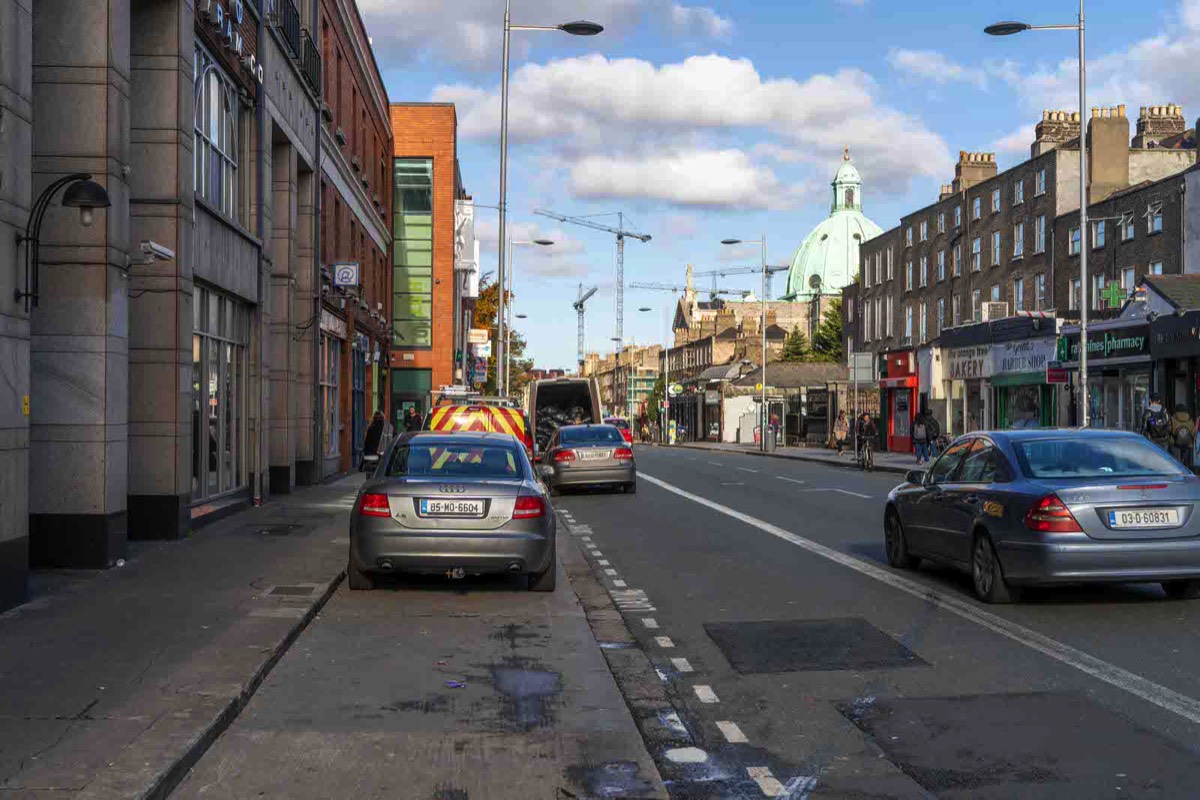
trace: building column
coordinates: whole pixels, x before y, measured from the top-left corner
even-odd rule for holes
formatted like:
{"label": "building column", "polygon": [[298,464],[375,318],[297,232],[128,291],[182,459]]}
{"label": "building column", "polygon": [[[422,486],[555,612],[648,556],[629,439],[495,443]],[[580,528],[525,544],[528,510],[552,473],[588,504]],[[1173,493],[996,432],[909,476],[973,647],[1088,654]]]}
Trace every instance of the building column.
{"label": "building column", "polygon": [[302,485],[312,485],[320,481],[321,448],[316,440],[315,422],[318,412],[315,399],[316,356],[320,325],[314,274],[316,210],[316,182],[314,174],[305,164],[299,162],[296,177],[296,212],[293,231],[294,253],[291,274],[293,306],[293,319],[301,321],[290,342],[294,352],[295,377],[292,389],[296,444],[296,482]]}
{"label": "building column", "polygon": [[296,485],[296,466],[301,421],[294,415],[298,406],[294,396],[298,375],[297,348],[293,346],[294,328],[312,315],[295,318],[293,275],[297,249],[296,235],[297,203],[297,153],[288,142],[274,144],[272,157],[273,193],[270,249],[273,267],[270,280],[270,309],[267,372],[270,386],[268,418],[270,489],[272,493],[290,493]]}
{"label": "building column", "polygon": [[24,232],[32,202],[30,176],[33,115],[32,64],[32,0],[0,0],[0,30],[5,30],[7,46],[0,48],[0,94],[5,98],[0,108],[0,611],[25,600],[29,560],[29,483],[29,409],[25,403],[30,393],[30,320],[23,303],[12,302],[13,293],[24,274],[25,247],[16,245],[16,234]]}
{"label": "building column", "polygon": [[33,312],[31,348],[30,549],[33,564],[73,567],[107,567],[124,555],[127,534],[128,454],[128,299],[129,208],[130,16],[128,0],[38,0],[34,17],[34,85],[33,195],[60,176],[85,171],[106,188],[113,207],[96,211],[94,225],[82,227],[78,210],[50,205],[42,232],[40,307]]}
{"label": "building column", "polygon": [[175,258],[143,265],[140,250],[136,249],[129,280],[129,538],[134,539],[175,539],[188,535],[192,486],[192,430],[193,248],[194,178],[193,155],[194,85],[193,66],[193,7],[190,0],[133,0],[130,66],[132,83],[130,206],[131,243],[149,240],[174,250]]}

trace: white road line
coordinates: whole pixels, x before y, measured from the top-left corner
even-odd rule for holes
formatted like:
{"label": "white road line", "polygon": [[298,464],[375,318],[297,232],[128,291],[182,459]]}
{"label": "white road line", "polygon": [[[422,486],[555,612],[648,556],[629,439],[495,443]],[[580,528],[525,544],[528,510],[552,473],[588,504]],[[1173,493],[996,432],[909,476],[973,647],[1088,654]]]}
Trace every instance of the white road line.
{"label": "white road line", "polygon": [[608,567],[606,566],[610,566],[610,562],[607,560],[599,560],[597,565]]}
{"label": "white road line", "polygon": [[761,767],[748,767],[747,771],[749,775],[758,785],[763,794],[768,797],[778,797],[784,792],[784,787],[772,774],[768,767],[763,766]]}
{"label": "white road line", "polygon": [[711,461],[707,461],[708,464],[716,466],[722,466],[724,465],[720,462]]}
{"label": "white road line", "polygon": [[747,743],[749,740],[735,722],[729,721],[716,721],[716,725],[729,743]]}
{"label": "white road line", "polygon": [[777,476],[776,475],[777,479],[797,484],[805,484],[807,481],[792,479],[787,477],[781,476]]}
{"label": "white road line", "polygon": [[840,493],[865,499],[871,499],[871,495],[864,494],[838,488],[827,488],[813,488],[802,490],[800,491],[811,492],[836,492]]}
{"label": "white road line", "polygon": [[757,474],[760,472],[759,470],[742,467],[737,467],[738,470],[751,473]]}
{"label": "white road line", "polygon": [[589,552],[592,556],[598,559],[602,557],[602,555],[600,551],[596,549],[593,549]]}
{"label": "white road line", "polygon": [[619,572],[614,568],[606,568],[604,571],[606,575],[612,576],[616,576]]}
{"label": "white road line", "polygon": [[1060,662],[1195,723],[1200,724],[1200,700],[1184,695],[1122,668],[985,610],[969,602],[855,557],[848,555],[764,521],[686,491],[643,472],[640,477],[668,491],[757,528],[776,537],[884,583],[1042,653]]}
{"label": "white road line", "polygon": [[648,629],[658,629],[659,626],[656,620],[652,618],[643,618],[642,621],[643,625]]}
{"label": "white road line", "polygon": [[654,637],[657,645],[662,648],[673,648],[674,644],[672,640],[668,637],[664,636],[658,636]]}
{"label": "white road line", "polygon": [[702,703],[711,704],[718,703],[719,699],[710,686],[706,685],[694,685],[693,689],[697,697]]}
{"label": "white road line", "polygon": [[618,588],[622,588],[622,589],[627,587],[627,583],[623,580],[613,580],[614,587]]}
{"label": "white road line", "polygon": [[689,673],[695,671],[686,658],[673,658],[671,661],[676,670],[683,673]]}

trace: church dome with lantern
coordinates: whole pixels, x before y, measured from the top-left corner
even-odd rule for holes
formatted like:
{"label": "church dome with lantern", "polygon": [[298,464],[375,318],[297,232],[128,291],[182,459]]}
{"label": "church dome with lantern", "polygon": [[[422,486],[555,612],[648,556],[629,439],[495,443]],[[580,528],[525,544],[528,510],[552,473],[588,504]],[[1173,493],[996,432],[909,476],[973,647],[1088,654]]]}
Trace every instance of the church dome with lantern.
{"label": "church dome with lantern", "polygon": [[808,300],[818,295],[840,294],[841,290],[850,283],[859,270],[859,247],[861,243],[882,233],[882,229],[862,213],[861,177],[851,161],[848,147],[832,184],[833,198],[830,215],[805,238],[796,252],[788,271],[786,294],[782,298],[789,301]]}

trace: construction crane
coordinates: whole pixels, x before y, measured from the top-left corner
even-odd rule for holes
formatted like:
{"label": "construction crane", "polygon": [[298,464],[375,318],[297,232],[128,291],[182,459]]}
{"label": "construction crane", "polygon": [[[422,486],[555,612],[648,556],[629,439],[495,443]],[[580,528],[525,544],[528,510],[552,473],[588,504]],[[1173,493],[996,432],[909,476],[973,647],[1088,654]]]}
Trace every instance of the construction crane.
{"label": "construction crane", "polygon": [[599,290],[597,285],[585,291],[582,282],[579,286],[578,299],[573,302],[573,307],[577,314],[577,356],[581,372],[583,366],[586,342],[585,313],[585,303]]}
{"label": "construction crane", "polygon": [[584,217],[572,217],[545,210],[537,209],[533,213],[567,223],[615,234],[617,244],[617,259],[615,283],[615,329],[614,338],[624,341],[623,330],[624,302],[624,241],[627,236],[645,243],[652,240],[650,235],[625,229],[623,212],[617,212],[618,224],[616,228],[598,223]]}
{"label": "construction crane", "polygon": [[[647,290],[664,291],[683,293],[687,291],[690,287],[683,285],[647,282],[636,282],[630,284],[630,288]],[[709,294],[714,298],[722,295],[747,297],[753,294],[753,290],[733,289],[724,289],[713,286]]]}
{"label": "construction crane", "polygon": [[[747,266],[745,267],[731,267],[694,273],[695,277],[711,277],[714,290],[716,289],[718,277],[724,277],[730,275],[738,275],[749,274],[758,275],[762,273],[762,266]],[[767,265],[766,292],[768,301],[773,296],[772,287],[772,278],[773,274],[790,270],[790,265],[783,265]]]}

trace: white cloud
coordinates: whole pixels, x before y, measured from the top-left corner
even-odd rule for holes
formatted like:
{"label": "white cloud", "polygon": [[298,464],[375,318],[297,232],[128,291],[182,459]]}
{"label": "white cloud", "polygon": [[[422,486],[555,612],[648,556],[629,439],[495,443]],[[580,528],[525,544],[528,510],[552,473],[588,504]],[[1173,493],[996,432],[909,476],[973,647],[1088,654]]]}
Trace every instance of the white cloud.
{"label": "white cloud", "polygon": [[[536,222],[510,221],[508,225],[511,238],[515,241],[551,240],[554,244],[550,246],[530,245],[518,245],[514,247],[513,257],[517,283],[513,292],[519,290],[522,277],[535,276],[554,278],[583,276],[589,270],[581,257],[586,248],[583,242],[559,227],[544,228]],[[498,251],[498,220],[494,218],[476,220],[476,236],[480,243],[482,271],[494,270]]]}
{"label": "white cloud", "polygon": [[773,172],[753,164],[747,154],[740,150],[696,151],[640,156],[593,156],[582,159],[570,169],[570,187],[576,196],[584,198],[626,199],[645,198],[685,206],[739,208],[777,208],[789,205],[785,190]]}
{"label": "white cloud", "polygon": [[987,83],[988,75],[984,69],[969,67],[956,63],[940,52],[929,50],[913,50],[901,48],[893,48],[888,55],[888,63],[894,69],[914,77],[940,84],[955,82],[965,82],[984,87]]}
{"label": "white cloud", "polygon": [[991,146],[992,151],[1003,154],[1009,154],[1028,153],[1034,137],[1034,125],[1028,125],[1017,129],[1011,133],[996,140]]}
{"label": "white cloud", "polygon": [[670,18],[673,27],[678,31],[689,32],[697,31],[709,37],[719,39],[727,39],[733,32],[733,23],[729,18],[723,17],[709,7],[693,7],[685,6],[677,2],[671,3]]}

